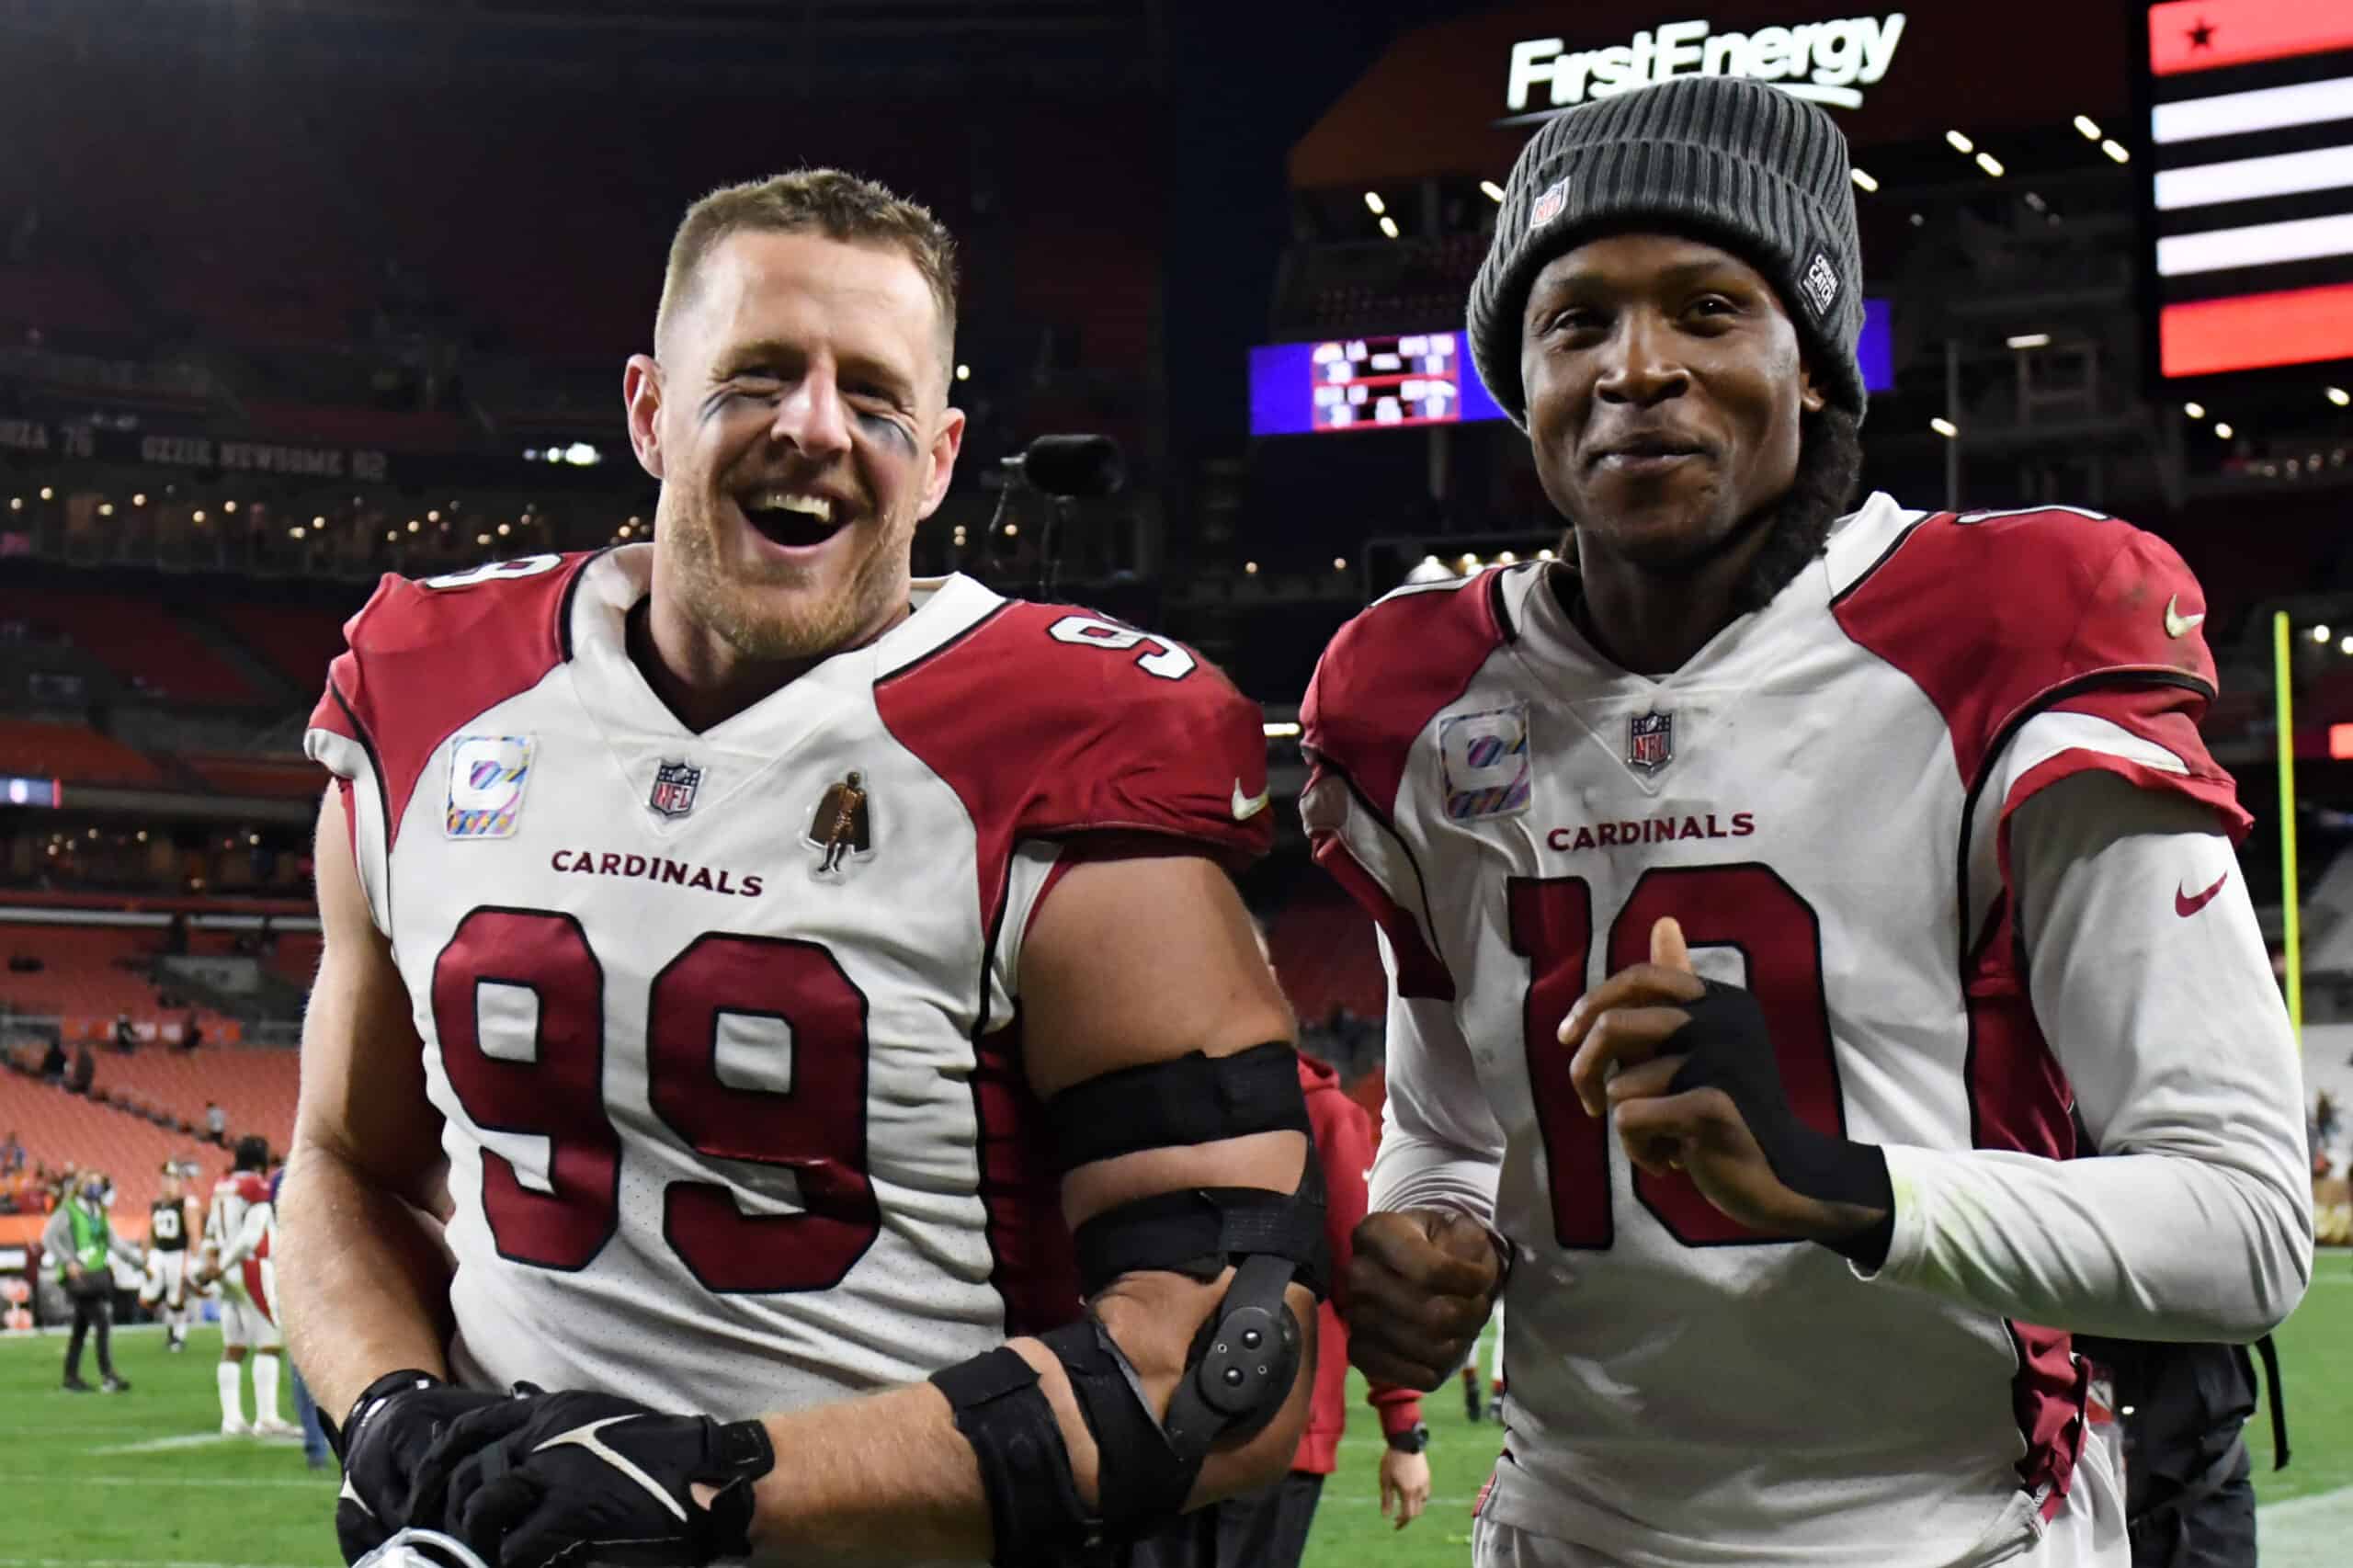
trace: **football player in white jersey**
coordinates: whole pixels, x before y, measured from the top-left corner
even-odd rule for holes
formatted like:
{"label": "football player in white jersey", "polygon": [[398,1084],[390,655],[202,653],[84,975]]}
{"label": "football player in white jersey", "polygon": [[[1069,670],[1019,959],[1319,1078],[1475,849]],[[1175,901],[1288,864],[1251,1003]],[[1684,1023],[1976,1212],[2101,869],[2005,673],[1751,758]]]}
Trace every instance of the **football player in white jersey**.
{"label": "football player in white jersey", "polygon": [[2068,1335],[2252,1340],[2290,1312],[2308,1282],[2312,1235],[2293,1041],[2230,841],[2248,822],[2195,728],[2214,685],[2199,585],[2162,541],[2075,508],[1923,515],[1878,494],[1841,518],[1858,473],[1859,261],[1845,142],[1822,111],[1757,82],[1694,76],[1574,109],[1538,131],[1516,165],[1469,313],[1481,376],[1530,437],[1546,494],[1572,526],[1564,560],[1397,592],[1347,627],[1324,656],[1302,718],[1314,767],[1302,806],[1318,857],[1376,917],[1391,977],[1386,1125],[1352,1268],[1351,1353],[1370,1376],[1429,1388],[1464,1350],[1499,1292],[1510,1301],[1506,1439],[1473,1537],[1481,1568],[2125,1563],[2115,1425]]}
{"label": "football player in white jersey", "polygon": [[[220,1286],[222,1356],[216,1371],[223,1435],[290,1436],[297,1429],[279,1415],[278,1398],[283,1339],[272,1292],[267,1243],[273,1214],[267,1171],[269,1157],[267,1141],[258,1134],[241,1136],[233,1152],[233,1168],[216,1184],[206,1219],[203,1267],[196,1278],[199,1287]],[[250,1354],[256,1413],[249,1422],[243,1413],[243,1369]]]}
{"label": "football player in white jersey", "polygon": [[335,774],[316,839],[326,952],[310,1010],[278,1288],[305,1377],[341,1427],[340,1538],[353,1558],[405,1527],[449,1530],[504,1568],[563,1558],[689,1563],[727,1556],[913,1562],[1055,1561],[1282,1474],[1304,1422],[1323,1245],[1289,1017],[1228,874],[1269,842],[1260,712],[1186,648],[1070,608],[1006,601],[965,577],[911,583],[909,539],[946,493],[965,421],[948,403],[955,309],[949,237],[927,212],[854,176],[819,169],[716,192],[691,210],[676,238],[652,355],[631,359],[624,386],[634,449],[662,487],[654,541],[586,556],[529,558],[416,584],[391,578],[348,629],[309,743]]}

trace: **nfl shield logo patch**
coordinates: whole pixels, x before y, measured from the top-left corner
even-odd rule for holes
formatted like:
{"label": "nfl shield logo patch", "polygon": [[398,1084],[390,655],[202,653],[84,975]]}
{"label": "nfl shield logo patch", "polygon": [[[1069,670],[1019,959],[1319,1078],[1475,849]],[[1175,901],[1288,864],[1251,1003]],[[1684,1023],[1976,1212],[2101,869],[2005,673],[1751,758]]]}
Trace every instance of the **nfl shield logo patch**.
{"label": "nfl shield logo patch", "polygon": [[1456,823],[1506,817],[1526,812],[1533,787],[1527,704],[1518,703],[1503,709],[1451,716],[1441,722],[1439,740],[1446,816]]}
{"label": "nfl shield logo patch", "polygon": [[1564,177],[1548,187],[1532,205],[1529,220],[1529,229],[1533,230],[1541,227],[1559,215],[1565,204],[1567,179]]}
{"label": "nfl shield logo patch", "polygon": [[1669,763],[1673,756],[1673,716],[1671,712],[1654,712],[1634,716],[1630,720],[1630,736],[1627,758],[1629,765],[1645,774],[1654,774]]}
{"label": "nfl shield logo patch", "polygon": [[699,766],[684,761],[674,762],[665,761],[658,766],[648,803],[651,809],[664,817],[675,819],[688,814],[694,805],[702,771]]}

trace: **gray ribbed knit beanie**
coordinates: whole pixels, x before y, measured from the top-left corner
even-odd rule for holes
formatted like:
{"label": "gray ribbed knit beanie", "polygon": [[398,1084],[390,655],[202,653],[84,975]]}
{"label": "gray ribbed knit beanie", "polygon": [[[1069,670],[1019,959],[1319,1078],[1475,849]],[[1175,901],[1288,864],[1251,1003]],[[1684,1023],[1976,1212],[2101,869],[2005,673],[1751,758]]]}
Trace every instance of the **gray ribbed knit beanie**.
{"label": "gray ribbed knit beanie", "polygon": [[1599,233],[1656,224],[1721,244],[1756,267],[1775,286],[1799,333],[1818,385],[1831,401],[1861,416],[1867,399],[1855,351],[1862,323],[1861,267],[1848,153],[1844,136],[1824,110],[1763,83],[1738,77],[1691,76],[1589,103],[1546,122],[1525,146],[1510,175],[1492,244],[1469,296],[1468,335],[1477,370],[1498,404],[1525,430],[1528,416],[1520,365],[1525,302],[1534,278],[1551,260]]}

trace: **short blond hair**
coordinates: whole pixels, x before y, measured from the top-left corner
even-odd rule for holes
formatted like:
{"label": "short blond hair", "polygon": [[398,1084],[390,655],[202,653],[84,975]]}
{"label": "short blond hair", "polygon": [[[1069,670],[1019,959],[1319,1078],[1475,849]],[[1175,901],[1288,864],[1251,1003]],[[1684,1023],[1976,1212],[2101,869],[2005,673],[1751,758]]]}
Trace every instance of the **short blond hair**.
{"label": "short blond hair", "polygon": [[927,208],[902,198],[878,183],[835,168],[808,168],[715,189],[688,207],[671,244],[655,324],[656,353],[665,340],[667,324],[690,297],[700,261],[722,241],[735,232],[817,233],[838,242],[885,244],[901,250],[923,275],[938,310],[943,368],[952,359],[957,317],[954,238]]}

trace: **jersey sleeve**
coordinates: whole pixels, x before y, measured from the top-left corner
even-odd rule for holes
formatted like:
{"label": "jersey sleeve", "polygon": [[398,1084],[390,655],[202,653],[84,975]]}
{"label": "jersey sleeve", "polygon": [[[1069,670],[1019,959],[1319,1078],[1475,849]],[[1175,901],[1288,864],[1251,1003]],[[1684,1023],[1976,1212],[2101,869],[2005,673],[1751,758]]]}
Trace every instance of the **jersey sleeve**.
{"label": "jersey sleeve", "polygon": [[2080,1117],[2102,1157],[2059,1160],[2025,1153],[1886,1148],[1896,1220],[1882,1278],[2021,1321],[2132,1339],[2247,1340],[2271,1329],[2296,1304],[2311,1277],[2313,1235],[2299,1071],[2292,1035],[2242,876],[2209,806],[2189,790],[2149,790],[2118,769],[2104,768],[2035,793],[2013,818],[2012,868],[2034,1021],[2075,1092]]}
{"label": "jersey sleeve", "polygon": [[2244,835],[2253,820],[2237,801],[2233,778],[2210,756],[2198,725],[2218,687],[2215,665],[2202,636],[2206,600],[2191,572],[2169,545],[2151,534],[2130,528],[2082,602],[2070,648],[2060,665],[2068,684],[2038,702],[2001,759],[2003,817],[2062,779],[2090,770],[2110,773],[2141,789],[2183,797],[2209,809],[2220,827],[2234,838]]}
{"label": "jersey sleeve", "polygon": [[1907,675],[1941,712],[1963,783],[1981,800],[1990,791],[2003,816],[2060,780],[2089,769],[2111,773],[2142,789],[2183,797],[2209,810],[2224,831],[2242,835],[2251,821],[2238,804],[2230,777],[2211,759],[2197,727],[2217,690],[2216,666],[2203,637],[2207,601],[2193,574],[2168,544],[2122,520],[2060,506],[2010,513],[1938,514],[1908,529],[1863,578],[1840,589],[1832,612],[1847,634]]}
{"label": "jersey sleeve", "polygon": [[445,739],[475,715],[531,687],[570,654],[565,616],[574,585],[594,554],[518,557],[427,580],[384,575],[368,604],[344,626],[347,648],[334,660],[306,731],[305,750],[339,781],[363,888],[378,928],[390,936],[389,861],[426,767]]}
{"label": "jersey sleeve", "polygon": [[[1335,1316],[1325,1320],[1344,1322],[1348,1305],[1346,1282],[1353,1252],[1353,1233],[1368,1211],[1368,1182],[1373,1153],[1370,1117],[1334,1083],[1326,1082],[1310,1090],[1306,1097],[1316,1153],[1324,1172],[1327,1244],[1331,1254],[1332,1299],[1325,1306]],[[1421,1421],[1419,1394],[1410,1388],[1369,1382],[1366,1402],[1374,1409],[1384,1436],[1407,1431]],[[1339,1354],[1336,1345],[1325,1347],[1325,1354]]]}
{"label": "jersey sleeve", "polygon": [[1262,714],[1215,666],[1186,646],[1071,607],[1009,602],[948,649],[877,681],[876,704],[891,733],[957,790],[984,842],[983,859],[999,862],[1019,840],[1134,839],[1188,844],[1236,870],[1263,856],[1272,844]]}
{"label": "jersey sleeve", "polygon": [[1394,949],[1384,933],[1378,939],[1384,966],[1392,978],[1386,1043],[1386,1096],[1382,1134],[1370,1180],[1369,1207],[1380,1212],[1427,1208],[1452,1209],[1491,1228],[1506,1140],[1476,1071],[1474,1058],[1449,1002],[1403,994]]}

